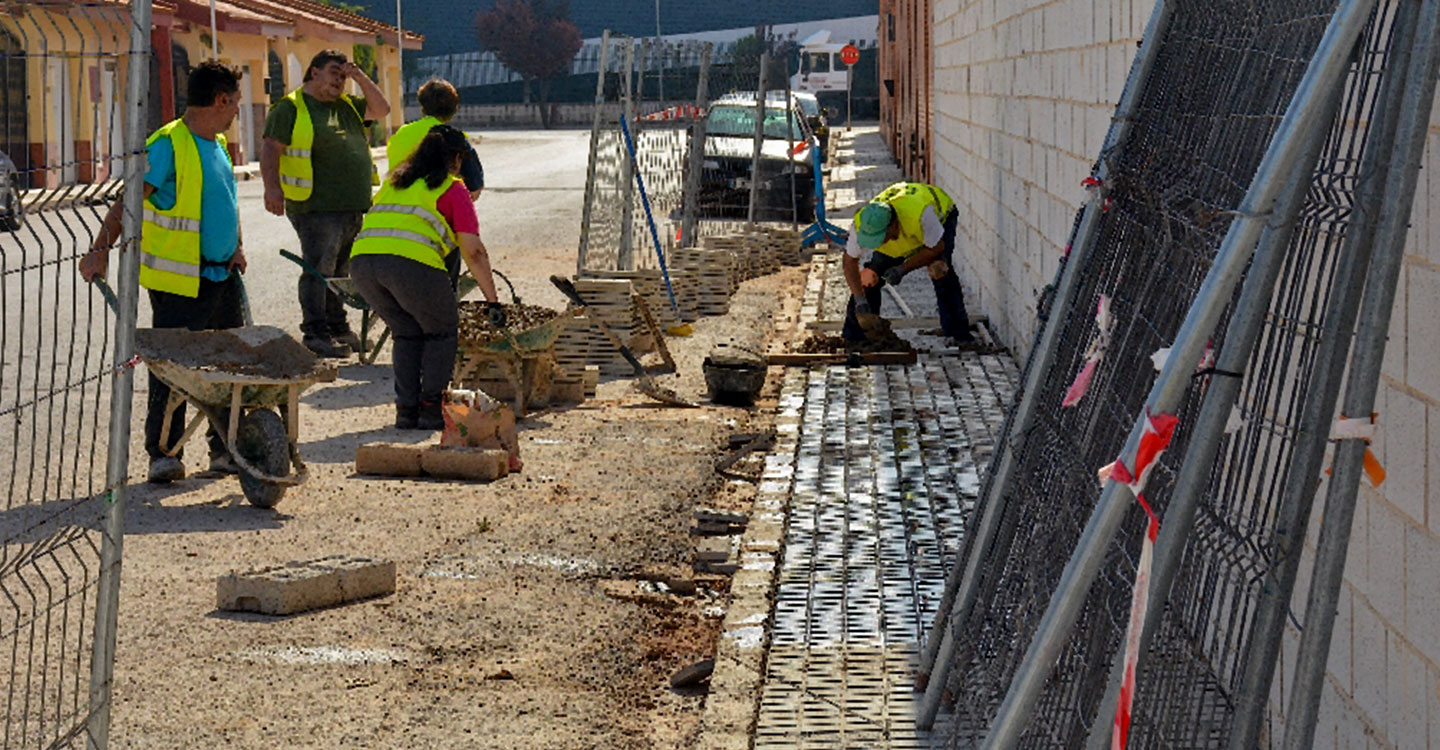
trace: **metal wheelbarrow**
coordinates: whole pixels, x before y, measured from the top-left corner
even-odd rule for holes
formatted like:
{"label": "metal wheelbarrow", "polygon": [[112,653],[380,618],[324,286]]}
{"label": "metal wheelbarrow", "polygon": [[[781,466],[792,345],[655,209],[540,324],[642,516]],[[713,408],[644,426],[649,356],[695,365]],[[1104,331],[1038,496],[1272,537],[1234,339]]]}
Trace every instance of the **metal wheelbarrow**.
{"label": "metal wheelbarrow", "polygon": [[[584,313],[583,309],[569,308],[548,321],[522,330],[502,329],[498,337],[485,341],[461,340],[458,345],[456,366],[452,382],[461,388],[477,370],[487,365],[494,365],[504,376],[513,390],[512,405],[517,418],[524,416],[526,387],[525,381],[527,361],[536,362],[553,353],[555,344],[560,334],[576,317]],[[529,369],[533,372],[539,365],[533,363]]]}
{"label": "metal wheelbarrow", "polygon": [[[283,497],[287,489],[308,480],[308,470],[298,451],[298,399],[313,384],[335,380],[336,370],[321,363],[311,352],[280,329],[266,325],[224,330],[137,329],[136,351],[151,373],[171,388],[161,431],[160,444],[165,453],[173,457],[206,421],[215,425],[227,450],[240,469],[239,480],[244,497],[255,507],[273,508]],[[172,445],[169,440],[174,412],[187,401],[198,411]]]}

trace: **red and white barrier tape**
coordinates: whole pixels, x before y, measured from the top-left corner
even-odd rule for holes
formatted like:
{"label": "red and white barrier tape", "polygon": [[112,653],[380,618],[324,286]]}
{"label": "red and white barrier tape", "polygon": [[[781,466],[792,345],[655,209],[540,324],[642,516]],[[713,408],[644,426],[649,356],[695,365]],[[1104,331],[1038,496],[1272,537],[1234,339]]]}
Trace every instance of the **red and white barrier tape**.
{"label": "red and white barrier tape", "polygon": [[1147,515],[1148,521],[1132,593],[1132,605],[1125,644],[1124,674],[1112,732],[1111,750],[1123,750],[1127,739],[1136,684],[1136,674],[1141,636],[1148,606],[1148,592],[1153,562],[1153,552],[1158,533],[1158,519],[1143,495],[1143,489],[1151,472],[1171,441],[1179,419],[1174,415],[1166,414],[1151,416],[1147,411],[1145,428],[1135,460],[1136,469],[1133,473],[1119,460],[1101,469],[1099,474],[1102,481],[1112,480],[1126,483]]}
{"label": "red and white barrier tape", "polygon": [[1113,323],[1110,313],[1110,297],[1102,294],[1099,299],[1096,316],[1097,334],[1087,349],[1084,364],[1067,390],[1061,404],[1062,408],[1073,406],[1079,402],[1087,392],[1099,363],[1103,358],[1109,345]]}

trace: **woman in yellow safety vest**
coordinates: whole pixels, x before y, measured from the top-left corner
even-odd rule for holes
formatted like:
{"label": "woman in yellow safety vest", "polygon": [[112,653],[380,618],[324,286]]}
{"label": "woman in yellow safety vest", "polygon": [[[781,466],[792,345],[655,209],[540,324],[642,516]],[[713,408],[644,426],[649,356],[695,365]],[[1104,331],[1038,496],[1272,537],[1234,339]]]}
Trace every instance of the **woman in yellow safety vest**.
{"label": "woman in yellow safety vest", "polygon": [[384,320],[392,332],[397,428],[435,430],[443,427],[440,399],[451,377],[458,341],[458,306],[444,260],[457,249],[473,274],[487,303],[487,315],[493,327],[505,326],[505,313],[499,304],[487,252],[479,236],[478,219],[468,192],[456,175],[469,146],[462,132],[442,124],[431,129],[409,160],[394,169],[367,212],[351,253],[351,278],[369,306]]}

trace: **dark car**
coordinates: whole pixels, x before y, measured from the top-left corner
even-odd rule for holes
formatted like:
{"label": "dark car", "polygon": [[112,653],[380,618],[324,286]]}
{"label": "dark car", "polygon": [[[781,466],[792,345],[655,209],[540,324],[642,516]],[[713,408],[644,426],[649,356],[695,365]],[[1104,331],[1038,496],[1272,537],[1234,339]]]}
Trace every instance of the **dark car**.
{"label": "dark car", "polygon": [[759,179],[756,219],[787,221],[811,222],[814,215],[813,153],[814,143],[805,115],[794,102],[787,109],[783,98],[766,102],[758,177],[753,169],[757,108],[755,94],[730,94],[711,103],[706,118],[706,138],[699,194],[699,208],[702,218],[746,218],[749,209],[752,179]]}
{"label": "dark car", "polygon": [[10,158],[0,151],[0,231],[14,232],[20,229],[23,224],[23,210],[19,172]]}

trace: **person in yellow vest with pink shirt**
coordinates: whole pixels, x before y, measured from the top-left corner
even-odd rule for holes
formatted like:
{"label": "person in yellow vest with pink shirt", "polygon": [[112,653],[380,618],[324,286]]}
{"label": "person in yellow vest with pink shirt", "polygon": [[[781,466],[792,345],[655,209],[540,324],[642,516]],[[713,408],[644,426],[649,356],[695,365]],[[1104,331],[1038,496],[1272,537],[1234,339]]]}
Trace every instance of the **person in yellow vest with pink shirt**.
{"label": "person in yellow vest with pink shirt", "polygon": [[[188,106],[182,117],[161,127],[148,140],[139,283],[149,291],[153,328],[224,329],[244,326],[243,293],[240,277],[247,265],[242,246],[234,175],[224,134],[239,112],[241,71],[214,61],[206,61],[192,71],[187,82]],[[145,447],[150,459],[148,481],[166,484],[186,476],[181,452],[169,457],[161,439],[170,388],[152,374],[149,378]],[[106,276],[110,247],[120,237],[123,199],[112,205],[88,252],[78,263],[81,277],[90,282]],[[210,472],[236,473],[237,469],[213,423],[209,429]],[[172,423],[185,425],[183,404]],[[167,438],[172,443],[179,437],[176,429]]]}
{"label": "person in yellow vest with pink shirt", "polygon": [[487,315],[493,327],[505,327],[506,317],[498,299],[485,245],[479,237],[479,225],[472,200],[458,174],[469,145],[463,133],[443,123],[429,128],[414,153],[396,167],[376,198],[353,245],[351,275],[358,291],[392,331],[396,426],[401,429],[437,430],[442,428],[441,397],[453,373],[458,341],[459,320],[457,300],[447,268],[447,259],[459,255],[470,268],[487,303]]}
{"label": "person in yellow vest with pink shirt", "polygon": [[[312,58],[301,86],[274,104],[267,116],[260,162],[266,209],[273,214],[287,216],[297,233],[303,260],[325,276],[347,276],[352,242],[371,203],[371,188],[379,183],[368,140],[368,124],[385,117],[391,109],[379,87],[340,50],[324,50]],[[301,272],[298,285],[303,343],[320,357],[343,357],[360,349],[360,341],[350,328],[343,302],[320,278]],[[345,93],[346,82],[353,80],[363,94],[355,98]]]}

